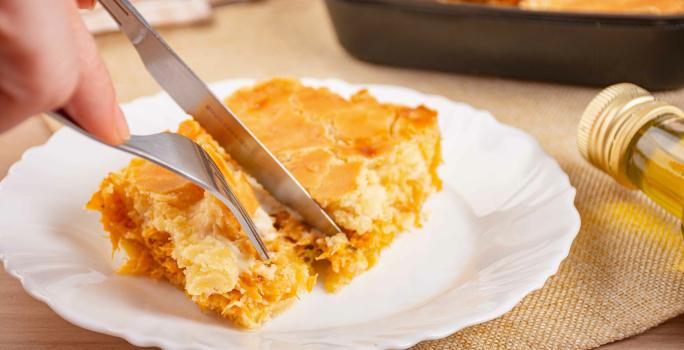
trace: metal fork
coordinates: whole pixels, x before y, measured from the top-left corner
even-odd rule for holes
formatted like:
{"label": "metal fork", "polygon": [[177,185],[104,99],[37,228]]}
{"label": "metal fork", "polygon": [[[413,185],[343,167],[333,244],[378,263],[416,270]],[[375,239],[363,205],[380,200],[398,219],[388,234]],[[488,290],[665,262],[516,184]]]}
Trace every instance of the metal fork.
{"label": "metal fork", "polygon": [[129,140],[123,144],[116,146],[107,144],[99,140],[80,126],[63,110],[48,113],[48,115],[81,134],[110,147],[126,152],[153,162],[177,174],[186,178],[214,195],[229,208],[247,234],[250,240],[262,259],[269,260],[268,253],[255,225],[247,212],[229,186],[215,163],[207,153],[197,144],[184,136],[168,132],[148,135],[131,135]]}

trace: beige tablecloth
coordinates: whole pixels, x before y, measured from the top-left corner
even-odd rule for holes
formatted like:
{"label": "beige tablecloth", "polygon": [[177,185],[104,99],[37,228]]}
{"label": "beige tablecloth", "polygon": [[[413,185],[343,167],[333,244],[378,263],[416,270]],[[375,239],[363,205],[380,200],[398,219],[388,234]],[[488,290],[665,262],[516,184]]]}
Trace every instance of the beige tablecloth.
{"label": "beige tablecloth", "polygon": [[[642,332],[684,311],[684,274],[678,269],[684,253],[684,244],[676,221],[640,194],[623,189],[606,176],[585,163],[575,149],[575,132],[578,119],[583,109],[599,89],[489,78],[482,78],[387,67],[364,63],[349,57],[337,43],[322,1],[304,0],[271,0],[224,7],[215,10],[213,23],[194,27],[168,29],[161,32],[204,80],[211,81],[240,77],[265,78],[276,76],[338,78],[355,83],[379,83],[400,85],[428,93],[443,95],[490,111],[501,121],[522,129],[536,137],[547,152],[557,159],[578,191],[576,205],[582,217],[582,228],[569,255],[556,275],[550,278],[542,289],[532,293],[510,312],[495,320],[466,329],[445,339],[420,343],[418,349],[480,349],[485,348],[520,349],[586,349]],[[153,93],[159,90],[144,70],[132,48],[120,34],[108,34],[97,39],[113,76],[121,101]],[[657,94],[662,98],[684,107],[684,91]]]}

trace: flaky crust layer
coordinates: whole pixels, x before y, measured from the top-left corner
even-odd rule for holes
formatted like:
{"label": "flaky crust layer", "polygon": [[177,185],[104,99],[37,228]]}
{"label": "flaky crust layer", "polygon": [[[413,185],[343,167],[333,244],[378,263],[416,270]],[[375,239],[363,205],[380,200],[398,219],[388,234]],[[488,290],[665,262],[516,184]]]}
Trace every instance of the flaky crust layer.
{"label": "flaky crust layer", "polygon": [[275,79],[236,92],[225,100],[227,104],[292,172],[343,228],[344,234],[326,236],[304,225],[295,214],[280,204],[244,173],[230,157],[195,121],[187,120],[180,125],[178,132],[196,141],[211,155],[240,199],[257,224],[273,257],[271,262],[261,261],[234,217],[223,204],[194,184],[145,160],[135,159],[125,168],[108,176],[88,204],[88,208],[102,212],[103,226],[110,236],[114,250],[123,248],[128,258],[119,271],[168,280],[181,288],[200,308],[214,311],[244,327],[256,327],[281,312],[301,293],[311,289],[318,275],[322,276],[326,288],[333,292],[375,264],[381,251],[399,233],[420,225],[422,206],[428,196],[441,186],[435,170],[440,161],[440,143],[436,112],[422,106],[416,108],[379,103],[363,89],[347,100],[327,90],[305,87],[295,80]]}

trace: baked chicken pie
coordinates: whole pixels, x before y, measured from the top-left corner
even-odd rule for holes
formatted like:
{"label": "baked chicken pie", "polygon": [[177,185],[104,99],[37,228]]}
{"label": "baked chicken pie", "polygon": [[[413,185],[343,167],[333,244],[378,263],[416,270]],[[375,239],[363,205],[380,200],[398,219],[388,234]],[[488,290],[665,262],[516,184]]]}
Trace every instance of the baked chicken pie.
{"label": "baked chicken pie", "polygon": [[113,249],[124,251],[128,260],[118,269],[122,273],[145,275],[157,279],[165,279],[181,288],[202,309],[214,311],[242,327],[252,328],[262,324],[285,309],[301,294],[312,289],[319,275],[327,291],[335,291],[375,264],[382,250],[398,234],[421,224],[421,209],[426,199],[441,186],[436,170],[440,160],[440,140],[436,112],[423,106],[411,107],[381,103],[363,90],[346,99],[324,88],[308,88],[295,80],[273,79],[236,92],[224,101],[292,173],[343,229],[344,233],[327,236],[303,224],[297,215],[279,203],[237,165],[223,149],[192,119],[180,124],[178,133],[194,140],[210,154],[255,222],[271,255],[271,261],[262,261],[230,211],[213,196],[185,179],[142,159],[133,159],[127,167],[106,177],[86,207],[101,212],[101,221],[111,240]]}

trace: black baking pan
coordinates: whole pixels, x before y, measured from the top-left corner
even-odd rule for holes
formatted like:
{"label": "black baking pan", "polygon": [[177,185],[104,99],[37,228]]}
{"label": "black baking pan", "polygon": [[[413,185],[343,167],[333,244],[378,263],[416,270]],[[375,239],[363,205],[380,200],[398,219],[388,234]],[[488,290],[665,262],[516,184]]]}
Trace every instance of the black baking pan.
{"label": "black baking pan", "polygon": [[684,86],[684,16],[633,15],[617,14],[591,14],[560,12],[539,12],[506,7],[462,4],[447,4],[429,0],[326,0],[327,7],[340,44],[354,57],[372,63],[423,68],[446,71],[578,84],[603,86],[619,82],[631,82],[653,90],[673,89]]}

